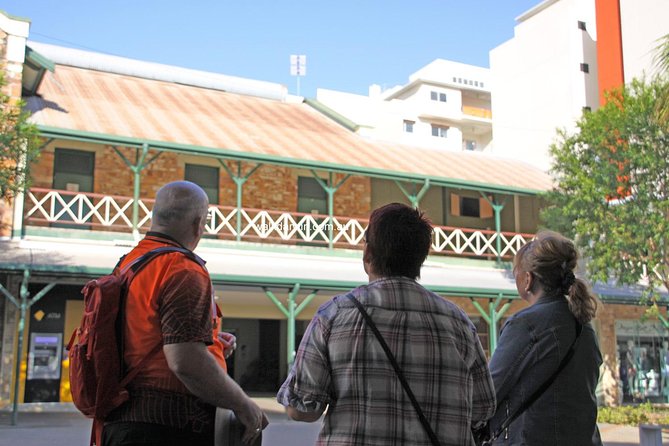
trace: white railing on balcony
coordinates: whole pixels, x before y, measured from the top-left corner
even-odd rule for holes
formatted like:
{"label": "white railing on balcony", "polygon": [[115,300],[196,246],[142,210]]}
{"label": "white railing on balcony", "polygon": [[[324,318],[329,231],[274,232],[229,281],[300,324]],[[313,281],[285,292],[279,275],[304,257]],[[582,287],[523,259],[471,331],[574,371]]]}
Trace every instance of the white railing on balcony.
{"label": "white railing on balcony", "polygon": [[[133,198],[129,197],[88,193],[81,193],[59,190],[36,188],[31,188],[27,194],[25,206],[27,210],[25,215],[28,222],[42,222],[81,225],[99,226],[111,228],[132,229],[132,212]],[[148,204],[154,200],[139,200],[138,228],[148,227],[151,213]]]}
{"label": "white railing on balcony", "polygon": [[[231,206],[210,206],[210,219],[206,226],[206,233],[211,237],[270,243],[328,246],[331,237],[334,246],[342,248],[362,248],[364,235],[368,220],[336,216],[330,221],[328,216],[322,215],[244,208],[240,210]],[[70,228],[80,226],[84,229],[107,229],[131,233],[133,229],[132,218],[133,199],[130,197],[71,192],[59,190],[31,188],[26,195],[25,225],[66,225]],[[533,235],[516,233],[441,226],[435,226],[432,247],[433,252],[454,255],[496,258],[498,254],[504,258],[512,257],[519,248],[532,239]],[[139,200],[138,229],[146,231],[150,225],[152,200]]]}
{"label": "white railing on balcony", "polygon": [[[239,232],[242,239],[253,239],[291,241],[301,241],[327,244],[331,236],[335,245],[361,245],[367,223],[365,220],[334,216],[330,224],[329,216],[324,215],[242,208],[239,213],[236,208],[227,206],[211,206],[210,211],[211,218],[205,229],[207,233],[213,235],[228,234],[236,237]],[[237,233],[237,218],[242,220]]]}

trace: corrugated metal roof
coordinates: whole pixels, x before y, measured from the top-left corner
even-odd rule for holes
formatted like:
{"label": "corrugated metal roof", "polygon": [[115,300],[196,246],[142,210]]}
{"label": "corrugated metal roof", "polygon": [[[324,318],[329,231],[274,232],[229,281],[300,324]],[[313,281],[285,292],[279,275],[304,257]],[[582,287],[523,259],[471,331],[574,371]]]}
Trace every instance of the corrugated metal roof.
{"label": "corrugated metal roof", "polygon": [[379,169],[424,177],[429,177],[540,191],[551,188],[551,178],[540,170],[522,162],[500,159],[486,154],[445,152],[395,144],[371,141],[352,133],[304,103],[290,103],[186,85],[62,65],[57,65],[54,73],[47,73],[36,96],[27,98],[28,109],[33,113],[31,120],[37,124],[62,129],[223,150],[341,165],[365,169]]}

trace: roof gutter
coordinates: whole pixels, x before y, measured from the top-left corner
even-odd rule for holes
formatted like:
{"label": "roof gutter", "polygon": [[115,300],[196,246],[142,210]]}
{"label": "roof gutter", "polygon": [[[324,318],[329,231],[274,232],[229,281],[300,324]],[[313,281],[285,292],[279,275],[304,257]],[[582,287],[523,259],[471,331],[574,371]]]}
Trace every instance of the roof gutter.
{"label": "roof gutter", "polygon": [[318,101],[314,99],[305,98],[304,102],[321,113],[322,114],[338,123],[350,131],[357,132],[360,127],[356,123]]}

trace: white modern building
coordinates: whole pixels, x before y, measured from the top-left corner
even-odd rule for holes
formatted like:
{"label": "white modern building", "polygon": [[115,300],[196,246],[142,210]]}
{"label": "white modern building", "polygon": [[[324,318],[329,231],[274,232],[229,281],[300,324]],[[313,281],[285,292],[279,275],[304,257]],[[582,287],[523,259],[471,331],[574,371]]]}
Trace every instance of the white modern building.
{"label": "white modern building", "polygon": [[669,0],[619,0],[620,12],[620,28],[623,59],[623,70],[625,82],[629,82],[632,78],[653,75],[655,71],[654,64],[654,48],[658,45],[657,40],[663,36],[669,34]]}
{"label": "white modern building", "polygon": [[[607,91],[631,82],[633,78],[648,78],[655,74],[654,55],[660,39],[669,33],[669,0],[545,0],[517,18],[513,38],[490,51],[491,76],[494,81],[492,92],[493,128],[494,139],[492,153],[526,161],[545,171],[551,168],[550,145],[556,140],[558,127],[574,133],[576,122],[585,110],[594,110],[607,101]],[[613,401],[632,402],[647,399],[664,402],[669,401],[669,376],[666,364],[669,330],[663,320],[642,320],[635,314],[620,312],[615,318],[614,325],[596,324],[606,365],[603,374],[617,380],[618,395],[608,394]],[[607,302],[601,310],[598,319],[611,310]]]}
{"label": "white modern building", "polygon": [[494,140],[493,149],[495,153],[521,159],[545,170],[550,166],[549,147],[556,137],[556,129],[564,127],[572,131],[575,123],[581,116],[584,108],[595,109],[599,102],[597,76],[597,58],[594,1],[582,0],[561,0],[557,1],[545,1],[518,17],[513,38],[494,49],[490,53],[491,74],[496,81],[497,88],[493,89],[492,105],[495,118],[493,125]]}
{"label": "white modern building", "polygon": [[550,168],[549,146],[556,141],[557,129],[573,131],[584,110],[595,110],[605,99],[604,91],[653,72],[653,50],[658,44],[657,39],[669,32],[669,2],[665,0],[546,0],[518,17],[513,38],[490,51],[490,74],[494,82],[492,92],[493,129],[494,139],[492,150],[496,154],[526,161],[546,171]]}
{"label": "white modern building", "polygon": [[489,149],[492,138],[492,120],[490,100],[490,76],[489,69],[440,59],[437,59],[411,75],[407,84],[383,90],[377,85],[371,85],[368,96],[359,95],[324,89],[317,89],[317,102],[347,119],[359,134],[378,140],[389,141],[438,150],[453,151],[484,151]]}

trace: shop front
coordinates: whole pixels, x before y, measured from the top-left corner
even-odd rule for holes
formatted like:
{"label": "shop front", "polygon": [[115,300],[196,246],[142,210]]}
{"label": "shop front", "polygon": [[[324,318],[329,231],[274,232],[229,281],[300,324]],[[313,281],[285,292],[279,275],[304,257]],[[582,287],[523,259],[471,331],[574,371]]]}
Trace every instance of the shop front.
{"label": "shop front", "polygon": [[669,402],[669,331],[660,320],[636,320],[616,320],[615,324],[616,338],[616,347],[618,356],[619,372],[619,391],[623,396],[622,403],[633,403],[647,401],[661,403]]}

